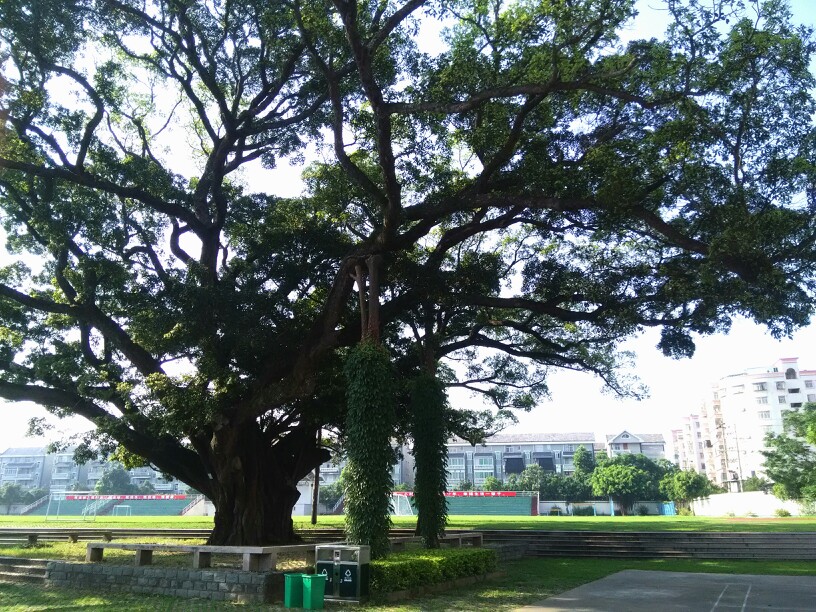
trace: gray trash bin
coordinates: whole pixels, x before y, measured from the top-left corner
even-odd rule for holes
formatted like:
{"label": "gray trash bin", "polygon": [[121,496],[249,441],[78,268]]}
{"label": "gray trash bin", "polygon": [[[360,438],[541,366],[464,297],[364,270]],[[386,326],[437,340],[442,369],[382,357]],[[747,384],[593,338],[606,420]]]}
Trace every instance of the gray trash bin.
{"label": "gray trash bin", "polygon": [[316,573],[326,575],[326,600],[362,601],[368,598],[369,594],[370,570],[370,546],[359,545],[328,544],[315,546]]}

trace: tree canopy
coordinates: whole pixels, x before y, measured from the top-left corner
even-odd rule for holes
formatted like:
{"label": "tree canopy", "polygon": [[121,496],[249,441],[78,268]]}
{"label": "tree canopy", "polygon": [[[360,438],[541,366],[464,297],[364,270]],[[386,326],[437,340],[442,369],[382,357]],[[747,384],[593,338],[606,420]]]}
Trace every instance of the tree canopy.
{"label": "tree canopy", "polygon": [[[0,210],[11,262],[0,270],[0,398],[41,403],[56,415],[79,414],[96,427],[80,446],[80,455],[114,452],[129,466],[144,460],[208,496],[217,507],[213,543],[283,542],[293,536],[290,516],[298,480],[329,456],[316,433],[325,426],[344,436],[346,401],[343,360],[367,326],[374,327],[394,364],[397,438],[411,421],[406,383],[430,365],[447,388],[465,388],[489,400],[501,420],[509,408],[530,409],[544,393],[551,368],[591,371],[618,393],[638,393],[619,373],[618,343],[649,326],[663,329],[659,349],[676,358],[694,353],[694,335],[727,330],[733,315],[749,316],[780,336],[808,322],[813,308],[816,213],[811,30],[792,26],[785,2],[742,3],[666,0],[670,24],[665,36],[627,41],[618,38],[635,17],[635,0],[510,1],[424,0],[391,1],[249,0],[240,3],[166,0],[8,0],[0,4]],[[472,439],[494,421],[448,409],[447,430]],[[269,170],[289,164],[302,170],[306,188],[294,197]],[[435,26],[446,27],[436,48],[419,44]],[[374,306],[377,318],[360,317]]]}
{"label": "tree canopy", "polygon": [[785,411],[783,415],[784,431],[780,434],[768,434],[766,441],[767,450],[763,451],[765,458],[764,466],[767,475],[773,482],[773,493],[782,499],[790,499],[811,502],[816,501],[816,443],[816,403],[806,403],[801,409]]}

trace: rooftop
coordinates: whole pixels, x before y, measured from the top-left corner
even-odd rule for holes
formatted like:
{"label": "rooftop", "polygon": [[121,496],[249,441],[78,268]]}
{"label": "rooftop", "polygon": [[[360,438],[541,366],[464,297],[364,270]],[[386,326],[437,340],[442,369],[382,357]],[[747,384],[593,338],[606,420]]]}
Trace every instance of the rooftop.
{"label": "rooftop", "polygon": [[[485,439],[485,444],[533,443],[594,443],[595,437],[594,433],[588,432],[572,432],[568,433],[536,433],[496,434]],[[452,437],[448,444],[467,444],[469,441],[456,437]]]}

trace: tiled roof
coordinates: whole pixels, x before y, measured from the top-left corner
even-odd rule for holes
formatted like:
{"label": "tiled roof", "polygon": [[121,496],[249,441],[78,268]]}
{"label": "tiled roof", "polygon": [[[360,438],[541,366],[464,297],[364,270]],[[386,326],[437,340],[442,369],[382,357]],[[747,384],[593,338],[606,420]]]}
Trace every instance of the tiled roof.
{"label": "tiled roof", "polygon": [[43,447],[12,447],[0,454],[0,456],[42,456],[46,455],[46,449]]}
{"label": "tiled roof", "polygon": [[[646,434],[627,432],[634,436],[644,443],[665,443],[665,440],[662,434]],[[606,435],[606,440],[608,442],[618,437],[620,433],[612,435]]]}
{"label": "tiled roof", "polygon": [[[485,444],[534,443],[578,443],[583,442],[594,443],[595,437],[594,433],[588,432],[572,432],[568,433],[518,433],[496,434],[485,439]],[[454,436],[449,442],[449,444],[467,444],[466,440]]]}

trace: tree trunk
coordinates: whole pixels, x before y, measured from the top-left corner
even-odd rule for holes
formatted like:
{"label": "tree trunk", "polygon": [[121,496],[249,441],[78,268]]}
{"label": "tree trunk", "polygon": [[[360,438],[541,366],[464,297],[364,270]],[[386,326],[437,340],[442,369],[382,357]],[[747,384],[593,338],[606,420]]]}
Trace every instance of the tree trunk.
{"label": "tree trunk", "polygon": [[[265,545],[290,543],[296,541],[291,514],[300,495],[296,483],[325,458],[315,447],[315,438],[311,434],[309,442],[299,445],[280,442],[273,446],[268,443],[255,423],[241,425],[225,427],[214,434],[210,459],[213,470],[209,496],[215,507],[214,528],[208,542],[217,545]],[[302,451],[293,448],[299,446]]]}

